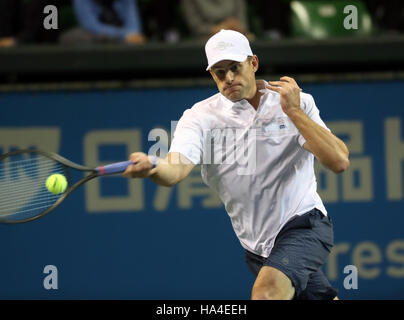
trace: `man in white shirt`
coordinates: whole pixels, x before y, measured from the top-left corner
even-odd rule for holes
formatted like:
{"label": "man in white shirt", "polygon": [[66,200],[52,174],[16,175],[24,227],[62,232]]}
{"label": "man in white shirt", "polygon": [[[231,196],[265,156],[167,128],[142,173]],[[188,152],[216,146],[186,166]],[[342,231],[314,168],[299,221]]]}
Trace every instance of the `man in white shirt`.
{"label": "man in white shirt", "polygon": [[259,63],[258,57],[252,53],[248,40],[244,35],[235,31],[221,30],[208,40],[205,47],[209,70],[220,92],[207,99],[197,103],[190,109],[186,110],[177,125],[167,159],[158,159],[140,152],[133,153],[130,158],[134,163],[125,172],[123,176],[137,178],[149,177],[158,184],[172,186],[183,180],[196,164],[201,164],[201,172],[204,182],[218,193],[226,208],[237,236],[246,252],[246,261],[251,270],[257,277],[252,290],[252,299],[334,299],[336,294],[321,270],[333,245],[333,233],[331,220],[316,190],[316,182],[313,166],[315,156],[321,164],[336,173],[342,172],[349,166],[348,149],[342,141],[332,134],[321,119],[311,94],[302,93],[295,80],[289,77],[283,77],[278,81],[267,82],[254,79]]}

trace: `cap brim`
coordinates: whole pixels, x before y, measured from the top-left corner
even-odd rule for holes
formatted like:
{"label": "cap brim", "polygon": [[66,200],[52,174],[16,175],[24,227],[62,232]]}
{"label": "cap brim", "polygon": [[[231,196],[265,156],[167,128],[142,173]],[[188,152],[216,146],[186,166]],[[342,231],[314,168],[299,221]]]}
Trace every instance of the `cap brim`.
{"label": "cap brim", "polygon": [[211,62],[206,69],[206,71],[207,71],[217,63],[221,61],[228,60],[236,61],[239,62],[243,62],[247,59],[248,55],[232,54],[226,54],[224,55],[219,57],[214,61]]}

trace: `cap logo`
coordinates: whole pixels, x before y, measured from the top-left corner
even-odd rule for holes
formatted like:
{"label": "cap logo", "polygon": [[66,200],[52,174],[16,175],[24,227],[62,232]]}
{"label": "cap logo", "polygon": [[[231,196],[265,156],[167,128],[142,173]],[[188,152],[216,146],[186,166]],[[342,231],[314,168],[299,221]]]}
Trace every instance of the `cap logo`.
{"label": "cap logo", "polygon": [[218,42],[215,48],[217,50],[223,51],[224,50],[228,48],[229,47],[233,47],[233,44],[229,42],[228,42],[220,41],[222,42]]}

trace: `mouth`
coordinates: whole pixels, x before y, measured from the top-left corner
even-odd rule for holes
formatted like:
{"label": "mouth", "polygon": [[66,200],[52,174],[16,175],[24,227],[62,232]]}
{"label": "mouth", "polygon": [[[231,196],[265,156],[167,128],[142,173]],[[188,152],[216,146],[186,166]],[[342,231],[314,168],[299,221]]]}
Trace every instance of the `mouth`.
{"label": "mouth", "polygon": [[233,85],[226,87],[224,91],[228,94],[229,94],[239,89],[238,87],[241,85],[238,84],[234,84],[236,85]]}

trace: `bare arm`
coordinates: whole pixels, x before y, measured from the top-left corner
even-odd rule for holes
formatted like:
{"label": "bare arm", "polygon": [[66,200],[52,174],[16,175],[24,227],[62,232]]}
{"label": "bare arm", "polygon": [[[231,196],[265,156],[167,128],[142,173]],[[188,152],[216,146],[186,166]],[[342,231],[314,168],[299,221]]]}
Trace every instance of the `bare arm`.
{"label": "bare arm", "polygon": [[130,155],[130,160],[137,163],[136,164],[130,165],[123,174],[126,178],[144,178],[148,177],[158,184],[164,186],[171,187],[185,179],[194,167],[195,165],[185,157],[179,153],[174,152],[168,154],[168,156],[164,159],[159,158],[156,166],[154,169],[149,157],[146,153],[137,152]]}
{"label": "bare arm", "polygon": [[336,173],[344,172],[349,166],[349,151],[345,144],[339,138],[312,120],[300,109],[300,110],[293,112],[288,115],[299,131],[306,140],[305,144],[303,146],[306,150],[314,154],[318,161],[327,168]]}
{"label": "bare arm", "polygon": [[294,79],[287,77],[283,77],[278,81],[271,81],[268,88],[279,93],[281,97],[281,105],[283,110],[295,125],[306,141],[303,147],[317,158],[322,165],[336,173],[344,172],[349,166],[349,151],[344,142],[327,130],[319,125],[307,116],[300,106],[300,89]]}

